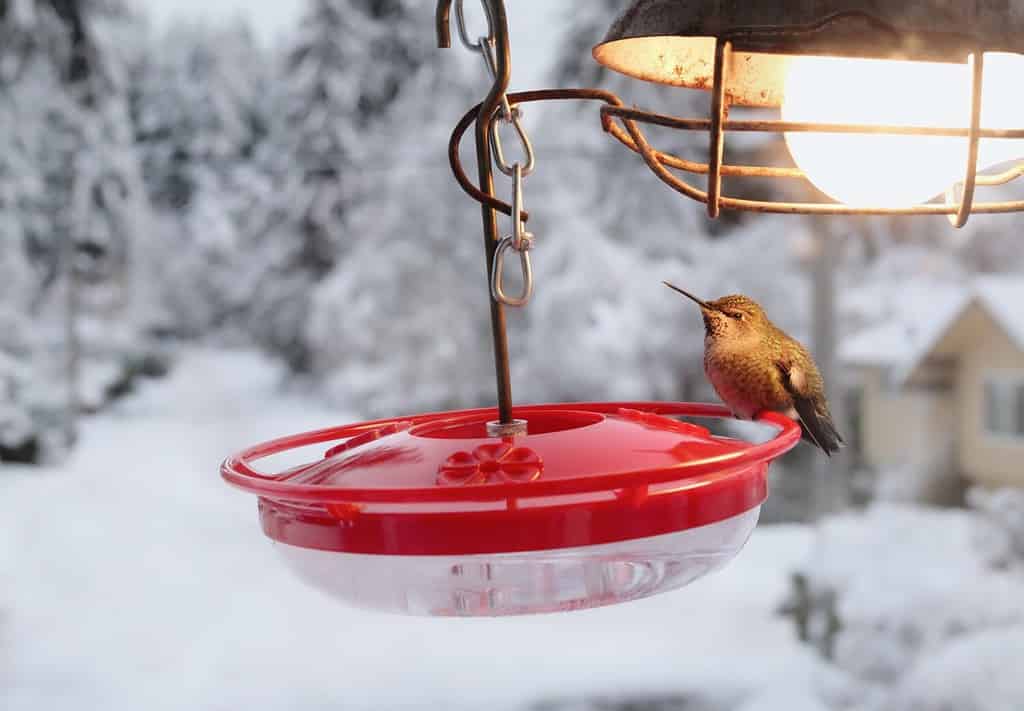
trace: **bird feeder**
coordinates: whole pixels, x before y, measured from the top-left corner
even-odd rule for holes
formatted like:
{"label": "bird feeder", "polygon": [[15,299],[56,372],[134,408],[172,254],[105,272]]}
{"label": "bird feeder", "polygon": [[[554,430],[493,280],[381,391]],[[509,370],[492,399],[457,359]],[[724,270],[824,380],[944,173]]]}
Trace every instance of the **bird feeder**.
{"label": "bird feeder", "polygon": [[[578,609],[631,600],[680,587],[724,565],[739,551],[753,530],[766,492],[768,462],[797,443],[800,428],[785,417],[769,413],[763,421],[780,429],[776,437],[759,445],[712,435],[707,429],[674,416],[729,416],[722,406],[666,403],[583,403],[515,408],[515,415],[528,423],[528,434],[500,437],[488,432],[496,411],[482,409],[367,422],[298,435],[255,446],[225,461],[222,470],[225,480],[259,497],[260,523],[290,568],[303,580],[353,605],[415,615],[495,616]],[[276,472],[259,471],[256,460],[310,445],[323,445],[323,457]]]}
{"label": "bird feeder", "polygon": [[[779,429],[775,437],[758,445],[717,435],[680,417],[730,417],[721,406],[680,403],[580,403],[513,407],[505,308],[525,306],[533,289],[523,181],[535,169],[534,149],[520,120],[523,105],[537,101],[600,100],[604,130],[639,154],[664,183],[705,205],[713,217],[723,208],[781,213],[947,215],[960,227],[972,212],[1020,212],[1024,202],[975,202],[975,186],[1009,183],[1024,171],[995,154],[1013,156],[1024,130],[999,123],[1013,117],[1004,85],[1018,68],[1024,17],[1004,1],[924,0],[896,3],[886,0],[735,2],[684,0],[640,0],[625,11],[593,54],[600,63],[633,77],[688,88],[711,89],[710,117],[678,118],[631,109],[612,93],[597,89],[560,89],[507,94],[511,60],[503,0],[482,0],[488,26],[478,39],[467,31],[461,0],[454,0],[460,40],[483,58],[492,82],[485,99],[458,122],[447,150],[454,177],[481,207],[497,390],[497,408],[415,415],[347,425],[262,443],[224,461],[224,479],[258,497],[261,524],[293,571],[306,581],[354,605],[424,615],[503,615],[575,609],[625,601],[680,587],[728,562],[749,537],[765,495],[768,465],[800,440],[800,427],[781,415],[765,413],[760,420]],[[847,202],[784,203],[729,196],[722,191],[723,176],[808,180]],[[732,165],[723,161],[726,134],[747,131],[784,133],[798,167]],[[653,149],[639,126],[643,123],[709,133],[708,161],[694,162]],[[312,461],[276,471],[256,469],[257,460],[311,446],[323,448]],[[938,203],[869,204],[879,185],[886,201],[905,187],[926,198],[959,180]],[[782,120],[732,120],[726,115],[729,106],[782,107]],[[474,129],[478,181],[474,184],[460,163],[460,143],[471,125]],[[435,19],[439,46],[449,47],[452,0],[439,0]],[[509,163],[501,143],[501,125],[514,127],[524,159]],[[522,292],[509,294],[502,271],[515,253],[522,273]],[[510,201],[495,196],[494,166],[514,181]],[[673,170],[708,177],[703,190],[674,175]],[[908,104],[928,106],[923,115],[904,114]],[[501,213],[511,220],[507,234],[498,230]],[[992,160],[1002,166],[992,173],[978,172]]]}

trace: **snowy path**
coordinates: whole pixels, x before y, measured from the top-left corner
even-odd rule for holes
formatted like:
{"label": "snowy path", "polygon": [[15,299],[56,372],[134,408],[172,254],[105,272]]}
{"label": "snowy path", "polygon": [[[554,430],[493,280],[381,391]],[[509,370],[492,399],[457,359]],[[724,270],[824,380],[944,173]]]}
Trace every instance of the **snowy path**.
{"label": "snowy path", "polygon": [[790,624],[774,615],[790,565],[805,557],[810,540],[804,528],[760,528],[739,558],[723,572],[678,592],[616,607],[562,615],[493,620],[439,620],[385,616],[348,609],[291,579],[258,529],[254,499],[222,484],[216,466],[230,450],[268,437],[342,422],[346,417],[277,393],[278,371],[260,357],[246,353],[195,351],[187,353],[170,379],[152,383],[111,412],[86,422],[79,448],[65,466],[47,471],[0,468],[0,707],[5,710],[126,709],[515,708],[542,699],[663,692],[740,699],[771,686],[806,690],[815,662],[793,640]]}

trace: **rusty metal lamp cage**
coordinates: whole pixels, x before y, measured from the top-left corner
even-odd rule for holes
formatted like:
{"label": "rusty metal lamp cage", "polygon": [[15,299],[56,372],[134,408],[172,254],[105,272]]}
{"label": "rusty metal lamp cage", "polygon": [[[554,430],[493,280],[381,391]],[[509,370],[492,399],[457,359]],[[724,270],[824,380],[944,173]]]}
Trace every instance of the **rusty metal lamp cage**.
{"label": "rusty metal lamp cage", "polygon": [[[629,107],[613,93],[599,89],[555,89],[506,94],[511,68],[507,18],[503,0],[481,0],[487,23],[487,34],[474,41],[467,31],[461,0],[438,0],[435,20],[439,47],[451,47],[450,14],[454,6],[460,42],[483,55],[493,83],[484,101],[468,111],[456,125],[449,144],[449,159],[457,183],[481,205],[497,380],[499,417],[494,432],[517,435],[526,425],[512,419],[509,356],[504,307],[525,305],[533,289],[529,251],[535,240],[524,228],[530,214],[522,207],[522,180],[535,167],[532,146],[518,119],[523,103],[568,99],[600,101],[602,129],[640,157],[658,178],[680,194],[704,204],[712,219],[724,209],[781,214],[946,216],[954,227],[964,227],[971,214],[1024,212],[1024,200],[976,201],[976,188],[1007,184],[1024,174],[1024,160],[998,166],[998,172],[978,172],[979,145],[983,139],[1024,139],[1024,128],[992,128],[981,125],[986,52],[1024,54],[1024,6],[997,0],[780,0],[769,2],[738,2],[734,0],[633,0],[592,52],[597,63],[634,78],[689,89],[710,90],[710,113],[704,117],[676,117]],[[807,172],[798,166],[736,165],[724,161],[727,134],[751,133],[964,138],[962,180],[953,177],[942,200],[900,205],[845,204],[826,197],[814,202],[788,202],[729,195],[723,189],[724,176],[814,184]],[[938,125],[729,119],[729,106],[779,108],[785,99],[787,63],[801,56],[967,65],[970,77],[969,106],[964,106],[965,125]],[[654,148],[642,129],[641,124],[708,134],[708,156],[705,162],[689,160]],[[519,253],[524,285],[518,298],[504,293],[502,272],[509,249]],[[525,155],[524,165],[507,164],[500,142],[499,125],[513,123]],[[474,185],[461,164],[458,150],[469,126],[474,126],[479,183]],[[492,163],[515,180],[513,199],[506,202],[496,197]],[[501,237],[497,214],[515,216],[510,236]],[[863,180],[870,181],[892,166],[881,160]],[[707,180],[703,188],[691,179],[696,175]]]}
{"label": "rusty metal lamp cage", "polygon": [[[637,0],[617,19],[602,42],[594,48],[594,58],[604,66],[633,77],[663,84],[711,90],[711,110],[708,118],[679,118],[618,106],[603,107],[603,120],[619,119],[628,130],[610,132],[632,150],[640,154],[654,173],[674,190],[706,205],[709,216],[716,217],[722,208],[762,212],[838,215],[947,215],[954,226],[962,228],[972,213],[1004,213],[1024,210],[1024,201],[975,202],[975,187],[1006,184],[1024,173],[1021,163],[994,174],[978,175],[978,150],[981,139],[1024,139],[1024,128],[994,129],[981,126],[985,52],[1024,53],[1024,8],[996,0],[848,0],[748,2],[725,0]],[[965,166],[959,190],[948,189],[943,202],[900,206],[850,205],[833,202],[786,202],[744,199],[722,193],[722,176],[794,179],[809,178],[801,168],[725,164],[722,159],[726,135],[734,132],[813,133],[965,137]],[[969,121],[965,126],[892,125],[727,119],[728,106],[777,107],[784,101],[786,64],[794,57],[807,55],[969,64],[971,77]],[[643,123],[710,134],[708,161],[693,162],[653,149],[635,124]],[[707,176],[706,189],[698,188],[668,169]]]}

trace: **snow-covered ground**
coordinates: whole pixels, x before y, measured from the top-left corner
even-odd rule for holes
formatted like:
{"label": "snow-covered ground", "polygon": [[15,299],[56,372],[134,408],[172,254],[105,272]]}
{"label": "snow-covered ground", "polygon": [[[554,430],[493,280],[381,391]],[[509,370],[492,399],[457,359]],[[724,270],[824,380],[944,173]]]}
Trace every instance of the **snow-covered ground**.
{"label": "snow-covered ground", "polygon": [[278,367],[252,353],[196,350],[186,353],[169,379],[147,383],[142,391],[85,423],[80,445],[63,467],[48,469],[0,468],[0,707],[6,711],[77,709],[281,709],[360,708],[487,709],[522,708],[547,699],[572,708],[584,698],[663,695],[698,700],[693,708],[821,710],[811,691],[829,679],[811,650],[796,643],[791,622],[774,613],[788,586],[787,573],[810,555],[811,533],[802,527],[761,527],[728,569],[677,592],[620,606],[559,615],[491,620],[425,619],[380,615],[347,608],[290,578],[258,528],[254,499],[223,484],[217,466],[226,453],[267,437],[343,422],[350,418],[282,391]]}

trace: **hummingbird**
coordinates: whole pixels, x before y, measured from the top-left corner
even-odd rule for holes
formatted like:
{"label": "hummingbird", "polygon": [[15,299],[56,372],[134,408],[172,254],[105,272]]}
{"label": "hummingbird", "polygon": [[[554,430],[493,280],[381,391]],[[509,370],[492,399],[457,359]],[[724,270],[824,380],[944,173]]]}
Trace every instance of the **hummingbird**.
{"label": "hummingbird", "polygon": [[830,456],[843,444],[829,411],[822,378],[812,358],[804,346],[772,323],[760,305],[744,295],[728,295],[713,301],[705,301],[666,281],[665,285],[696,303],[701,308],[705,329],[704,352],[705,373],[722,401],[741,419],[752,419],[765,410],[777,411],[799,421],[805,439]]}

